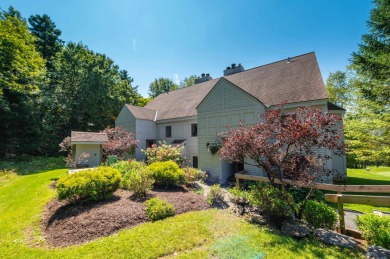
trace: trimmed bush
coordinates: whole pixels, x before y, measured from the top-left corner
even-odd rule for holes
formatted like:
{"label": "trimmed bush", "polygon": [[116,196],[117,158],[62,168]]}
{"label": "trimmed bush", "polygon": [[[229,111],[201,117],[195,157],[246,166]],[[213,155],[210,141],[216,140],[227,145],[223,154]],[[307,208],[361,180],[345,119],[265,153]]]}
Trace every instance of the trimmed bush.
{"label": "trimmed bush", "polygon": [[184,180],[187,186],[194,186],[196,181],[203,181],[207,178],[207,174],[203,171],[202,170],[190,167],[185,167],[184,169],[183,167],[184,176]]}
{"label": "trimmed bush", "polygon": [[250,186],[250,190],[251,204],[259,208],[263,213],[276,222],[280,222],[284,219],[288,219],[293,215],[294,205],[294,201],[291,195],[286,192],[282,192],[270,184],[266,183],[257,183]]}
{"label": "trimmed bush", "polygon": [[120,188],[129,190],[128,187],[128,179],[131,178],[130,175],[140,170],[144,170],[148,167],[147,166],[144,162],[139,162],[135,160],[132,160],[128,161],[119,161],[114,164],[113,163],[110,167],[114,168],[119,170],[122,176],[122,180],[120,186]]}
{"label": "trimmed bush", "polygon": [[148,218],[153,221],[164,219],[168,217],[173,216],[175,212],[174,206],[171,204],[165,201],[158,198],[153,198],[146,201],[146,213]]}
{"label": "trimmed bush", "polygon": [[145,165],[145,167],[137,169],[130,173],[125,174],[123,177],[121,184],[122,188],[133,192],[136,197],[146,197],[147,193],[153,186],[154,180],[150,174],[148,169]]}
{"label": "trimmed bush", "polygon": [[318,228],[335,229],[338,221],[338,216],[335,210],[331,207],[324,203],[319,202],[312,200],[308,200],[304,209],[303,212],[302,218],[307,222],[316,228]]}
{"label": "trimmed bush", "polygon": [[216,204],[223,201],[223,192],[221,187],[220,184],[215,184],[211,186],[208,194],[207,195],[207,202],[210,204]]}
{"label": "trimmed bush", "polygon": [[110,167],[99,167],[94,169],[77,172],[60,179],[58,181],[56,186],[58,198],[60,200],[68,200],[74,202],[78,201],[91,200],[99,200],[111,197],[113,192],[118,189],[121,179],[121,175],[119,171]]}
{"label": "trimmed bush", "polygon": [[356,222],[358,228],[362,231],[362,235],[370,244],[383,247],[390,250],[390,217],[384,216],[375,215],[374,213],[368,213],[370,214],[365,214],[357,217]]}
{"label": "trimmed bush", "polygon": [[183,182],[184,180],[184,173],[175,162],[171,161],[168,161],[164,162],[156,162],[148,166],[151,175],[155,181],[155,184],[161,186],[170,186],[177,185]]}

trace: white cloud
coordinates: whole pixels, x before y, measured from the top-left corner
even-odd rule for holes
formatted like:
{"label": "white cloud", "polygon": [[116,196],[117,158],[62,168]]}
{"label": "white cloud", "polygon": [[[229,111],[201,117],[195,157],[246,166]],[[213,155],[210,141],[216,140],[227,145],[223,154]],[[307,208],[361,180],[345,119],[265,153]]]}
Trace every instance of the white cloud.
{"label": "white cloud", "polygon": [[175,84],[179,84],[180,82],[179,76],[176,72],[174,75],[174,80]]}
{"label": "white cloud", "polygon": [[137,50],[137,43],[136,39],[133,39],[132,42],[133,51],[136,52]]}

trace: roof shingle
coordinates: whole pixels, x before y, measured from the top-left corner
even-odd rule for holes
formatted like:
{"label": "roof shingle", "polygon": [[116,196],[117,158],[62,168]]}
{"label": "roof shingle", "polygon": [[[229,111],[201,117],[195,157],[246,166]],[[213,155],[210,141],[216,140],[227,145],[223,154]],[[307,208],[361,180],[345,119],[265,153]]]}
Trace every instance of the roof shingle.
{"label": "roof shingle", "polygon": [[126,104],[126,105],[135,118],[139,119],[150,120],[154,120],[156,115],[156,110],[149,109],[144,107],[142,107]]}
{"label": "roof shingle", "polygon": [[[254,97],[267,106],[280,104],[285,101],[291,103],[327,99],[327,95],[322,77],[320,72],[315,53],[313,52],[291,58],[289,63],[287,59],[250,69],[224,77],[225,78]],[[221,78],[217,78],[209,81],[161,94],[148,103],[145,107],[132,108],[131,112],[136,116],[153,120],[157,110],[156,120],[160,120],[192,116],[198,115],[196,108],[199,104]]]}
{"label": "roof shingle", "polygon": [[95,142],[104,143],[108,142],[108,137],[106,133],[89,132],[85,132],[71,131],[71,142]]}

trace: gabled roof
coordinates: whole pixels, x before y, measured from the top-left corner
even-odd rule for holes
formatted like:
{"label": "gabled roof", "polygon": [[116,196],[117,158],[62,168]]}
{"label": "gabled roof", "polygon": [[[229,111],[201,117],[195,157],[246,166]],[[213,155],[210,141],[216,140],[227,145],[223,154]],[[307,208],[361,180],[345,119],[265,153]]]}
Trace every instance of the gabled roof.
{"label": "gabled roof", "polygon": [[88,142],[96,144],[103,144],[108,142],[108,137],[106,133],[89,132],[85,132],[71,131],[71,143],[75,144],[80,143],[84,143]]}
{"label": "gabled roof", "polygon": [[[224,78],[251,95],[267,106],[277,105],[285,101],[292,103],[327,99],[327,95],[322,77],[320,72],[315,53],[311,52],[306,54],[290,58],[290,62],[286,59],[269,64],[246,70],[242,72],[223,77]],[[220,78],[217,78],[209,81],[161,94],[148,103],[143,109],[147,109],[151,111],[157,111],[156,120],[171,119],[198,115],[196,108],[199,104],[216,84]],[[150,114],[149,118],[153,117]]]}
{"label": "gabled roof", "polygon": [[142,107],[126,104],[127,107],[136,119],[153,120],[155,119],[156,114],[156,110],[148,109],[149,108]]}

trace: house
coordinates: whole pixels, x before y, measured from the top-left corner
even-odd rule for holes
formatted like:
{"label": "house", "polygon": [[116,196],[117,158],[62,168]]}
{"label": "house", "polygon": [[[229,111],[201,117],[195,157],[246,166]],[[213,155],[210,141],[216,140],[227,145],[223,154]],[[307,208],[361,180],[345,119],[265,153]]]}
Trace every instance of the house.
{"label": "house", "polygon": [[[77,166],[83,166],[92,167],[99,166],[102,162],[102,158],[101,145],[107,143],[108,143],[108,137],[106,133],[84,132],[72,131],[71,134],[72,159],[75,161]],[[89,157],[82,157],[82,153],[89,154]]]}
{"label": "house", "polygon": [[[161,94],[151,101],[144,107],[138,107],[131,105],[124,105],[115,122],[116,126],[121,126],[130,132],[134,132],[140,143],[135,155],[137,160],[144,160],[141,150],[158,141],[165,141],[169,143],[182,143],[185,147],[184,152],[193,167],[198,167],[206,171],[219,182],[224,182],[237,171],[244,169],[249,174],[260,175],[264,174],[259,168],[247,165],[230,163],[220,160],[219,156],[214,156],[208,152],[207,145],[216,142],[217,133],[226,131],[226,126],[236,127],[241,120],[248,124],[255,124],[259,119],[259,114],[273,108],[287,100],[285,109],[292,109],[302,106],[311,106],[320,107],[326,112],[337,114],[342,114],[345,110],[328,102],[328,97],[315,54],[311,52],[306,54],[245,70],[241,64],[228,67],[223,71],[224,76],[213,80],[209,74],[203,74],[192,86]],[[346,175],[346,158],[336,156],[329,150],[319,150],[316,152],[326,152],[333,158],[325,165],[331,169],[337,169],[339,173]]]}

